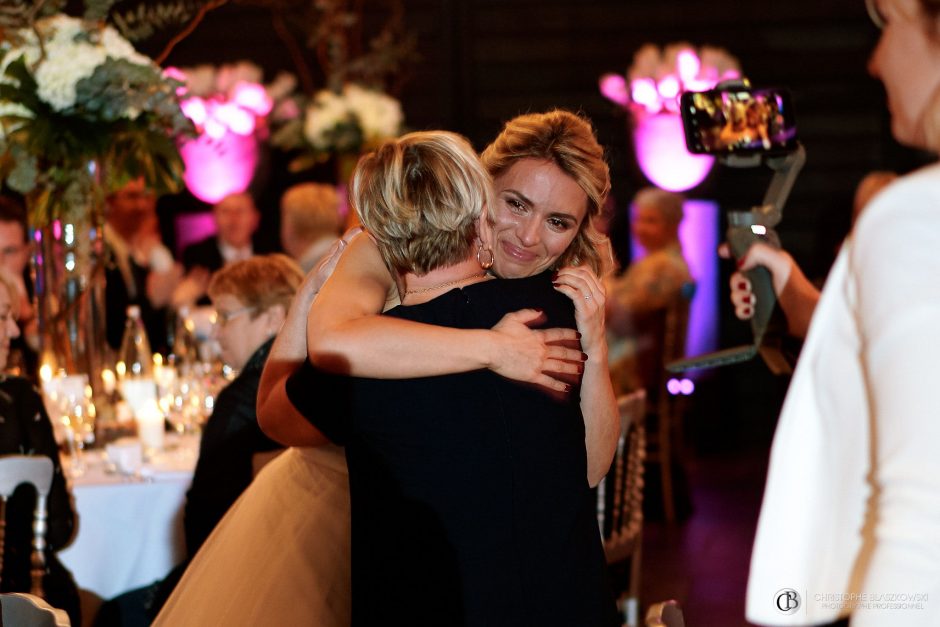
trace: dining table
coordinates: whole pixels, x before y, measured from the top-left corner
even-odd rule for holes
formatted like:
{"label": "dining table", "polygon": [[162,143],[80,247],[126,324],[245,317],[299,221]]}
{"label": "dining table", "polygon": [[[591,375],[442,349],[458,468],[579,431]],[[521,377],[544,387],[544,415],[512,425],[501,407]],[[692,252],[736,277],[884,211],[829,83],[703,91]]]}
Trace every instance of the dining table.
{"label": "dining table", "polygon": [[106,450],[93,448],[82,453],[80,464],[67,455],[62,458],[78,518],[77,531],[70,545],[58,552],[59,559],[72,573],[79,588],[92,592],[102,599],[110,599],[124,592],[149,584],[166,576],[186,555],[182,521],[185,496],[191,482],[198,453],[198,436],[167,434],[164,447],[142,458],[138,448],[136,463],[129,465],[126,458],[118,458],[114,451],[122,449],[124,455],[135,447],[133,442]]}

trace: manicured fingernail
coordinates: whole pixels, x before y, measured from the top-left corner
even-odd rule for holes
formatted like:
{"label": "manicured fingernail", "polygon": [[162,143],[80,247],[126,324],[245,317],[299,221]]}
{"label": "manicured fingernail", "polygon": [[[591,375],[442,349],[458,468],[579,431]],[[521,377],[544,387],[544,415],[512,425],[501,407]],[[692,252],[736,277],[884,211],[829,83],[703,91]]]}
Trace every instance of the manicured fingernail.
{"label": "manicured fingernail", "polygon": [[551,283],[556,287],[560,286],[560,283],[555,282]]}
{"label": "manicured fingernail", "polygon": [[576,338],[580,340],[582,336],[583,335],[579,332],[576,332]]}
{"label": "manicured fingernail", "polygon": [[537,308],[533,310],[535,311],[539,314],[545,313],[544,312],[544,310],[540,308]]}
{"label": "manicured fingernail", "polygon": [[752,301],[752,297],[751,295],[747,295],[742,298],[743,303],[744,302],[747,303],[751,303]]}
{"label": "manicured fingernail", "polygon": [[743,290],[747,288],[747,283],[742,281],[737,283],[737,289]]}
{"label": "manicured fingernail", "polygon": [[578,374],[583,374],[584,368],[584,366],[583,365],[579,365],[578,368]]}
{"label": "manicured fingernail", "polygon": [[751,314],[751,308],[745,308],[743,311],[743,315],[746,316],[750,316]]}
{"label": "manicured fingernail", "polygon": [[743,257],[737,260],[736,261],[736,265],[739,269],[743,266],[744,262],[744,258]]}
{"label": "manicured fingernail", "polygon": [[581,358],[582,362],[588,360],[588,356],[587,354],[582,352],[581,354]]}

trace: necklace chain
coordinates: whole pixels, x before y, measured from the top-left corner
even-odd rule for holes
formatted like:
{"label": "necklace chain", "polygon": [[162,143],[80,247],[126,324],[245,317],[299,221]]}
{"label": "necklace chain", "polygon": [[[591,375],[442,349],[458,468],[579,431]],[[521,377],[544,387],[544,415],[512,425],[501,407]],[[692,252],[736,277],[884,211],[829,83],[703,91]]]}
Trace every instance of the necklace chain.
{"label": "necklace chain", "polygon": [[427,287],[415,289],[409,289],[405,291],[406,295],[420,294],[447,287],[453,286],[472,279],[485,277],[487,273],[483,272],[475,273],[462,278],[442,283]]}

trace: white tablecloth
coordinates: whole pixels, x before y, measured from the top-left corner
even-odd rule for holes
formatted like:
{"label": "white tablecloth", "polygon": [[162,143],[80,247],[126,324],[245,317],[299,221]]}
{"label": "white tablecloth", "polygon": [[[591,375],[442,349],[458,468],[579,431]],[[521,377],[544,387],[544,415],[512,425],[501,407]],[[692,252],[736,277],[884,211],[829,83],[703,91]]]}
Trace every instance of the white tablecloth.
{"label": "white tablecloth", "polygon": [[164,453],[143,468],[143,477],[127,478],[110,471],[101,451],[86,453],[86,472],[79,477],[71,477],[69,481],[79,518],[77,534],[71,545],[58,553],[59,560],[72,572],[79,587],[91,591],[105,599],[163,578],[186,554],[182,525],[182,507],[192,476],[199,443],[189,438],[179,448]]}

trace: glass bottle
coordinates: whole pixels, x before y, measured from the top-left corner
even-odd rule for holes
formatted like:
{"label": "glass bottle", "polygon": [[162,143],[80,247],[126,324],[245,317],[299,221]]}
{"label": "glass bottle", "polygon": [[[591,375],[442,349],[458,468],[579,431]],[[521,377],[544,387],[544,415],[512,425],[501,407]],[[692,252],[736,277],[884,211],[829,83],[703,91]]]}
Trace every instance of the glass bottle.
{"label": "glass bottle", "polygon": [[153,372],[153,360],[139,306],[130,304],[127,309],[127,320],[116,369],[121,393],[134,415],[138,414],[142,407],[150,401],[156,401],[156,388]]}

